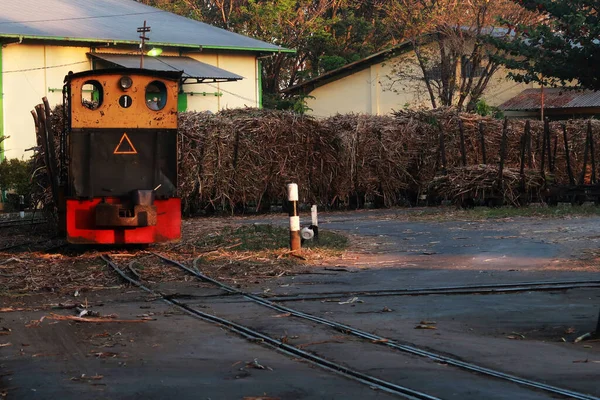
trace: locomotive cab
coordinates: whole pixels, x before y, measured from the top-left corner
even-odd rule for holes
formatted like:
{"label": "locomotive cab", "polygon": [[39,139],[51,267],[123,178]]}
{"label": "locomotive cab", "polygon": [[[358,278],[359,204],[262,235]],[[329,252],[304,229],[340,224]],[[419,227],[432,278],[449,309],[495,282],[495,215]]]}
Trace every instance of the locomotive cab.
{"label": "locomotive cab", "polygon": [[180,200],[177,196],[177,101],[181,73],[152,71],[140,69],[109,69],[70,74],[65,79],[64,95],[65,131],[61,141],[61,165],[65,166],[62,179],[65,202],[65,223],[67,239],[70,243],[122,244],[142,244],[173,241],[180,239],[181,223]]}

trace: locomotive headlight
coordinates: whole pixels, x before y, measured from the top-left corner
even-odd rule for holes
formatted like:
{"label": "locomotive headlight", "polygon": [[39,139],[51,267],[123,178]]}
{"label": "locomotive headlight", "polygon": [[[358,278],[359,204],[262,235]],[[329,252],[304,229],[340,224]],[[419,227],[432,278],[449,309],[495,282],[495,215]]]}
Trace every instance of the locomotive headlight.
{"label": "locomotive headlight", "polygon": [[132,81],[131,77],[127,76],[122,76],[119,81],[120,87],[124,90],[128,89],[131,87],[133,82]]}

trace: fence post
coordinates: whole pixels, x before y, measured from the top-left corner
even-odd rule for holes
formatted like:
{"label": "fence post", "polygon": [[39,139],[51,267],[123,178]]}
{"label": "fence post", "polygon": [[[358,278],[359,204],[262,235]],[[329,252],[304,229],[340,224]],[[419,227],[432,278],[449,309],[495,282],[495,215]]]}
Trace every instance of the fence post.
{"label": "fence post", "polygon": [[485,134],[483,121],[479,121],[479,129],[481,146],[482,156],[482,164],[487,164],[486,154],[485,141]]}
{"label": "fence post", "polygon": [[533,169],[533,153],[532,148],[533,136],[531,133],[531,129],[530,122],[531,121],[527,120],[526,126],[529,126],[528,135],[528,139],[526,144],[527,148],[527,159],[528,167],[529,169]]}
{"label": "fence post", "polygon": [[459,114],[458,116],[459,120],[459,125],[460,143],[460,147],[462,162],[462,164],[465,168],[467,165],[466,150],[465,146],[464,127],[463,122]]}
{"label": "fence post", "polygon": [[298,215],[297,204],[299,199],[298,190],[298,185],[295,183],[291,183],[287,185],[288,197],[289,202],[290,200],[289,222],[290,220],[290,247],[291,251],[296,251],[300,250],[301,246],[300,225],[300,219]]}
{"label": "fence post", "polygon": [[590,145],[590,151],[591,169],[592,167],[591,175],[591,179],[590,184],[592,184],[596,183],[596,171],[595,154],[595,150],[593,136],[593,132],[592,127],[591,120],[588,120],[588,133]]}
{"label": "fence post", "polygon": [[563,132],[563,136],[565,148],[565,153],[567,170],[569,178],[569,181],[570,185],[575,185],[575,181],[572,169],[571,167],[569,149],[568,140],[568,136],[566,124],[562,123]]}
{"label": "fence post", "polygon": [[552,152],[552,148],[550,130],[549,120],[546,118],[544,121],[544,133],[547,147],[548,159],[548,163],[549,173],[553,173],[554,168],[553,167]]}
{"label": "fence post", "polygon": [[525,185],[525,172],[524,174],[525,164],[526,152],[527,142],[529,139],[530,129],[530,125],[528,120],[526,123],[524,132],[521,138],[520,167],[521,189],[524,194],[526,188]]}
{"label": "fence post", "polygon": [[552,160],[552,168],[551,172],[554,173],[556,168],[557,149],[558,147],[558,134],[556,134],[554,138],[554,144]]}
{"label": "fence post", "polygon": [[503,128],[502,140],[500,150],[500,158],[499,171],[498,180],[500,191],[503,187],[503,171],[506,154],[507,141],[508,129],[508,118],[505,117]]}
{"label": "fence post", "polygon": [[442,126],[441,126],[438,121],[439,135],[439,148],[441,159],[441,169],[443,174],[446,175],[447,171],[447,164],[446,166],[447,161],[446,156],[445,143],[444,132]]}
{"label": "fence post", "polygon": [[580,177],[580,184],[585,184],[585,178],[588,160],[589,142],[589,134],[586,133],[586,139],[585,143],[584,152],[583,165]]}
{"label": "fence post", "polygon": [[[540,173],[545,183],[545,171],[546,151],[547,146],[546,142],[546,138],[545,127],[542,136],[541,156],[540,161]],[[538,144],[539,142],[539,137],[538,139]]]}

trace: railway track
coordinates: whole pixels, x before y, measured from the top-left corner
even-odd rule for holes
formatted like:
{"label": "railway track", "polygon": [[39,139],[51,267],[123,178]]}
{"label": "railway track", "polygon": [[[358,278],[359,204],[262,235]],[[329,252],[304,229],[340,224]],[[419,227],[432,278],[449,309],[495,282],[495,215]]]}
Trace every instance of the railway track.
{"label": "railway track", "polygon": [[544,281],[501,284],[470,285],[426,288],[382,290],[347,291],[331,292],[309,293],[301,293],[290,295],[275,295],[267,296],[261,295],[261,297],[276,302],[311,301],[333,299],[339,299],[351,296],[374,297],[403,296],[444,295],[492,294],[498,294],[537,291],[547,291],[564,290],[584,288],[596,288],[600,287],[600,280],[592,280],[580,281]]}
{"label": "railway track", "polygon": [[22,219],[12,220],[0,221],[0,228],[12,227],[25,226],[30,226],[44,224],[48,222],[47,220],[43,219],[39,219],[35,218],[37,219]]}
{"label": "railway track", "polygon": [[[462,370],[518,385],[526,388],[574,399],[589,400],[600,400],[598,397],[550,385],[540,382],[516,376],[481,366],[427,350],[408,344],[404,344],[343,324],[286,307],[275,303],[271,300],[241,291],[209,277],[178,262],[156,253],[152,253],[162,260],[175,266],[192,275],[202,281],[210,283],[232,295],[238,295],[249,301],[276,311],[288,314],[297,318],[331,328],[341,332],[367,341],[378,345],[388,347],[408,355],[421,357],[438,363],[455,367]],[[219,324],[236,333],[250,339],[260,339],[266,344],[283,352],[306,360],[351,378],[370,385],[375,384],[377,388],[409,398],[423,399],[435,397],[370,376],[304,351],[242,325],[198,310],[186,304],[165,296],[145,286],[139,281],[126,275],[107,255],[101,257],[120,275],[129,282],[141,289],[160,297],[163,301],[180,308],[187,313],[207,321]]]}
{"label": "railway track", "polygon": [[298,358],[361,383],[366,384],[373,388],[397,395],[410,400],[441,400],[436,397],[368,375],[305,351],[247,327],[217,316],[203,312],[177,300],[169,298],[154,290],[144,285],[139,281],[129,276],[122,270],[107,256],[103,254],[102,258],[125,280],[139,288],[159,298],[166,303],[179,308],[186,313],[197,318],[219,325],[250,340],[257,340],[280,352],[293,357]]}
{"label": "railway track", "polygon": [[[22,247],[37,245],[44,243],[49,242],[56,238],[46,238],[48,239],[43,239],[23,242],[7,246],[0,248],[0,252],[11,250]],[[52,251],[58,248],[66,246],[64,243],[59,245],[54,245],[50,247],[45,248],[41,251],[46,252]]]}

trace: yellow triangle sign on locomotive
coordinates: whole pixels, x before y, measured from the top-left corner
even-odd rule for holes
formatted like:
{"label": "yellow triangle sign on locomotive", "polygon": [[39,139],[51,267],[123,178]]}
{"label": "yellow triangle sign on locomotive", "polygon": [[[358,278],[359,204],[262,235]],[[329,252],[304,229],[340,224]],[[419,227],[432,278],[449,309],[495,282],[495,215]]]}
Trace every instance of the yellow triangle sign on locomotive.
{"label": "yellow triangle sign on locomotive", "polygon": [[114,151],[113,154],[137,154],[137,151],[134,146],[130,139],[126,133],[124,133]]}

